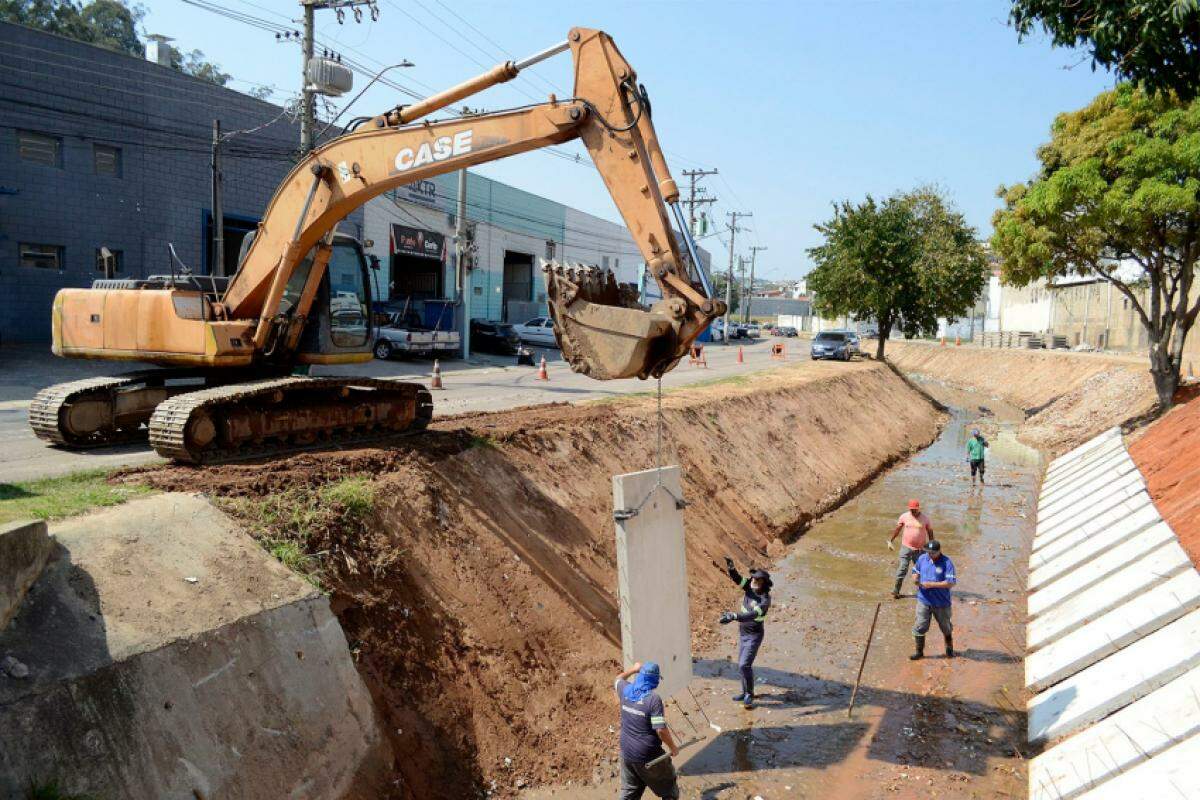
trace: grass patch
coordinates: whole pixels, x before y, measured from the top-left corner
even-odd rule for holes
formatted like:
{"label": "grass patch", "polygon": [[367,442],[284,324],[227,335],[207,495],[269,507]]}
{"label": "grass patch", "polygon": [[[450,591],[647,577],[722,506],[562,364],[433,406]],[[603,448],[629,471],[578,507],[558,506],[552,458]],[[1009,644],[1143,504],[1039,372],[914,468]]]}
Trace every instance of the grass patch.
{"label": "grass patch", "polygon": [[221,501],[222,508],[245,523],[254,537],[267,552],[316,588],[328,592],[325,557],[332,532],[349,527],[362,526],[375,507],[376,497],[374,484],[369,476],[359,475],[345,478],[314,489],[302,487],[260,498],[229,498]]}
{"label": "grass patch", "polygon": [[101,469],[74,473],[65,476],[10,483],[0,483],[0,523],[31,518],[49,520],[78,515],[94,508],[118,505],[134,497],[149,494],[154,491],[148,486],[133,484],[109,484],[107,479],[111,471]]}
{"label": "grass patch", "polygon": [[32,784],[25,794],[26,800],[95,800],[94,795],[72,793],[62,789],[56,781]]}
{"label": "grass patch", "polygon": [[496,442],[492,437],[485,435],[471,435],[469,443],[469,449],[496,449]]}

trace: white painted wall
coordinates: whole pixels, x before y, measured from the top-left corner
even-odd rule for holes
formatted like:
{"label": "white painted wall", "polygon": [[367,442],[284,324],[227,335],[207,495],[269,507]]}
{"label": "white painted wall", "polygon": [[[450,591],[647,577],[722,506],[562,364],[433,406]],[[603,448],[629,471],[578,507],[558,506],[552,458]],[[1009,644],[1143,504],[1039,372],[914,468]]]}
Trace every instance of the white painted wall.
{"label": "white painted wall", "polygon": [[1050,328],[1052,303],[1045,281],[1022,287],[1004,286],[1001,300],[1000,321],[1000,330],[1006,332],[1017,332],[1021,331],[1044,332]]}
{"label": "white painted wall", "polygon": [[569,207],[565,210],[563,251],[559,256],[560,260],[604,267],[612,269],[619,283],[634,283],[638,281],[642,258],[627,229],[623,226]]}

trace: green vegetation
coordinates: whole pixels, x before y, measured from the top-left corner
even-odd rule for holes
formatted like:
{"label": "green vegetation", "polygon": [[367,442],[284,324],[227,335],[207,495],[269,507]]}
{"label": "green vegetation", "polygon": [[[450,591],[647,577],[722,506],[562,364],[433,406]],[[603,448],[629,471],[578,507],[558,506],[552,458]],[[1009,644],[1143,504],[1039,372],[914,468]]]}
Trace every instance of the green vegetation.
{"label": "green vegetation", "polygon": [[1091,54],[1093,70],[1098,64],[1156,94],[1174,94],[1185,99],[1195,98],[1200,91],[1200,3],[1195,0],[1013,0],[1009,19],[1021,40],[1040,29],[1049,35],[1055,47],[1083,47]]}
{"label": "green vegetation", "polygon": [[496,443],[492,437],[485,435],[471,434],[469,445],[471,449],[479,448],[482,449],[495,449]]}
{"label": "green vegetation", "polygon": [[31,784],[25,795],[26,800],[95,800],[94,795],[71,793],[61,788],[57,781],[52,781],[45,783],[39,783]]}
{"label": "green vegetation", "polygon": [[[68,0],[0,0],[0,20],[20,24],[137,57],[145,57],[145,47],[136,30],[146,15],[146,9],[140,5],[131,6],[124,0],[92,0],[86,4]],[[220,66],[207,61],[202,51],[193,49],[189,52],[174,51],[170,66],[184,73],[224,87],[233,76],[220,71]],[[263,99],[263,91],[254,91],[252,95]]]}
{"label": "green vegetation", "polygon": [[1050,140],[1037,151],[1042,167],[1034,180],[999,189],[1006,206],[994,215],[993,249],[1003,258],[1003,281],[1018,285],[1070,275],[1098,276],[1112,283],[1135,309],[1148,335],[1151,368],[1161,409],[1169,408],[1179,381],[1185,339],[1200,313],[1200,298],[1194,290],[1200,247],[1200,99],[1185,103],[1169,95],[1152,95],[1127,83],[1097,96],[1085,109],[1059,115],[1053,123]]}
{"label": "green vegetation", "polygon": [[58,477],[11,483],[0,483],[0,522],[32,518],[48,520],[78,515],[94,508],[118,505],[133,497],[148,494],[154,491],[147,486],[132,484],[112,484],[108,482],[109,470],[91,470]]}
{"label": "green vegetation", "polygon": [[827,318],[848,316],[876,321],[879,334],[875,358],[883,361],[886,339],[896,327],[909,338],[936,333],[938,317],[953,319],[969,311],[987,283],[987,259],[974,231],[935,189],[923,188],[890,197],[881,203],[869,196],[859,205],[846,201],[835,205],[833,219],[813,227],[825,237],[824,243],[808,251],[816,266],[808,275],[808,285],[814,296],[814,310]]}
{"label": "green vegetation", "polygon": [[376,498],[374,484],[369,476],[356,474],[317,488],[299,487],[260,498],[229,498],[219,501],[222,508],[247,524],[251,533],[265,550],[287,567],[317,588],[325,590],[327,581],[325,559],[327,545],[336,532],[348,528],[361,528],[374,510]]}

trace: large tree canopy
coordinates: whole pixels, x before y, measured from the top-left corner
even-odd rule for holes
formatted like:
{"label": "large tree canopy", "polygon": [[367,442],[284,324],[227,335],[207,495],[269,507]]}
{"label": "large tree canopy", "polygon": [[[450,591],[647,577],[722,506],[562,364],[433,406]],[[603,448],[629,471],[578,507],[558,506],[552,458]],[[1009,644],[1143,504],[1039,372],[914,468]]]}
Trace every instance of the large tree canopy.
{"label": "large tree canopy", "polygon": [[816,266],[808,275],[808,288],[815,294],[814,310],[826,317],[850,316],[874,320],[880,329],[876,357],[883,359],[886,340],[894,328],[910,337],[937,332],[938,317],[956,318],[970,309],[987,283],[986,257],[975,237],[975,231],[933,189],[923,189],[891,197],[881,203],[869,196],[859,205],[846,201],[835,205],[833,219],[814,227],[825,237],[824,243],[808,251]]}
{"label": "large tree canopy", "polygon": [[1094,69],[1097,64],[1114,71],[1119,77],[1140,83],[1152,92],[1173,92],[1186,99],[1195,98],[1200,91],[1200,0],[1013,0],[1009,19],[1022,39],[1040,28],[1049,34],[1054,46],[1086,48],[1092,56]]}
{"label": "large tree canopy", "polygon": [[[1152,370],[1162,407],[1169,406],[1178,383],[1184,341],[1200,310],[1200,299],[1193,290],[1197,257],[1200,253],[1200,99],[1184,104],[1171,95],[1153,95],[1128,83],[1098,96],[1084,109],[1059,115],[1051,128],[1051,140],[1037,151],[1042,170],[1032,181],[999,190],[1006,206],[994,215],[993,247],[1003,259],[1004,281],[1022,286],[1039,279],[1069,275],[1102,276],[1128,298],[1148,332]],[[1139,267],[1133,280],[1117,265],[1122,263]]]}

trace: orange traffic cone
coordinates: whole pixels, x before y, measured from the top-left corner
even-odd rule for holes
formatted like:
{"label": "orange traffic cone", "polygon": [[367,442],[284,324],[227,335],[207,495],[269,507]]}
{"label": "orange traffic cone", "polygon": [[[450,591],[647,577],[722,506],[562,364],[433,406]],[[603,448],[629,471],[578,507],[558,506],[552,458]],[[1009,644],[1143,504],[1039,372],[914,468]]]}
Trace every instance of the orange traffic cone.
{"label": "orange traffic cone", "polygon": [[443,385],[442,380],[439,361],[435,359],[433,369],[431,384],[431,388],[437,390],[443,389]]}
{"label": "orange traffic cone", "polygon": [[940,340],[940,345],[943,347],[947,346],[946,345],[946,339],[943,335]]}
{"label": "orange traffic cone", "polygon": [[955,339],[955,346],[961,346],[962,342],[960,336],[956,336]]}
{"label": "orange traffic cone", "polygon": [[545,356],[543,354],[537,375],[537,379],[547,381],[549,380],[548,376]]}
{"label": "orange traffic cone", "polygon": [[742,346],[738,346],[737,363],[744,363],[743,350]]}

